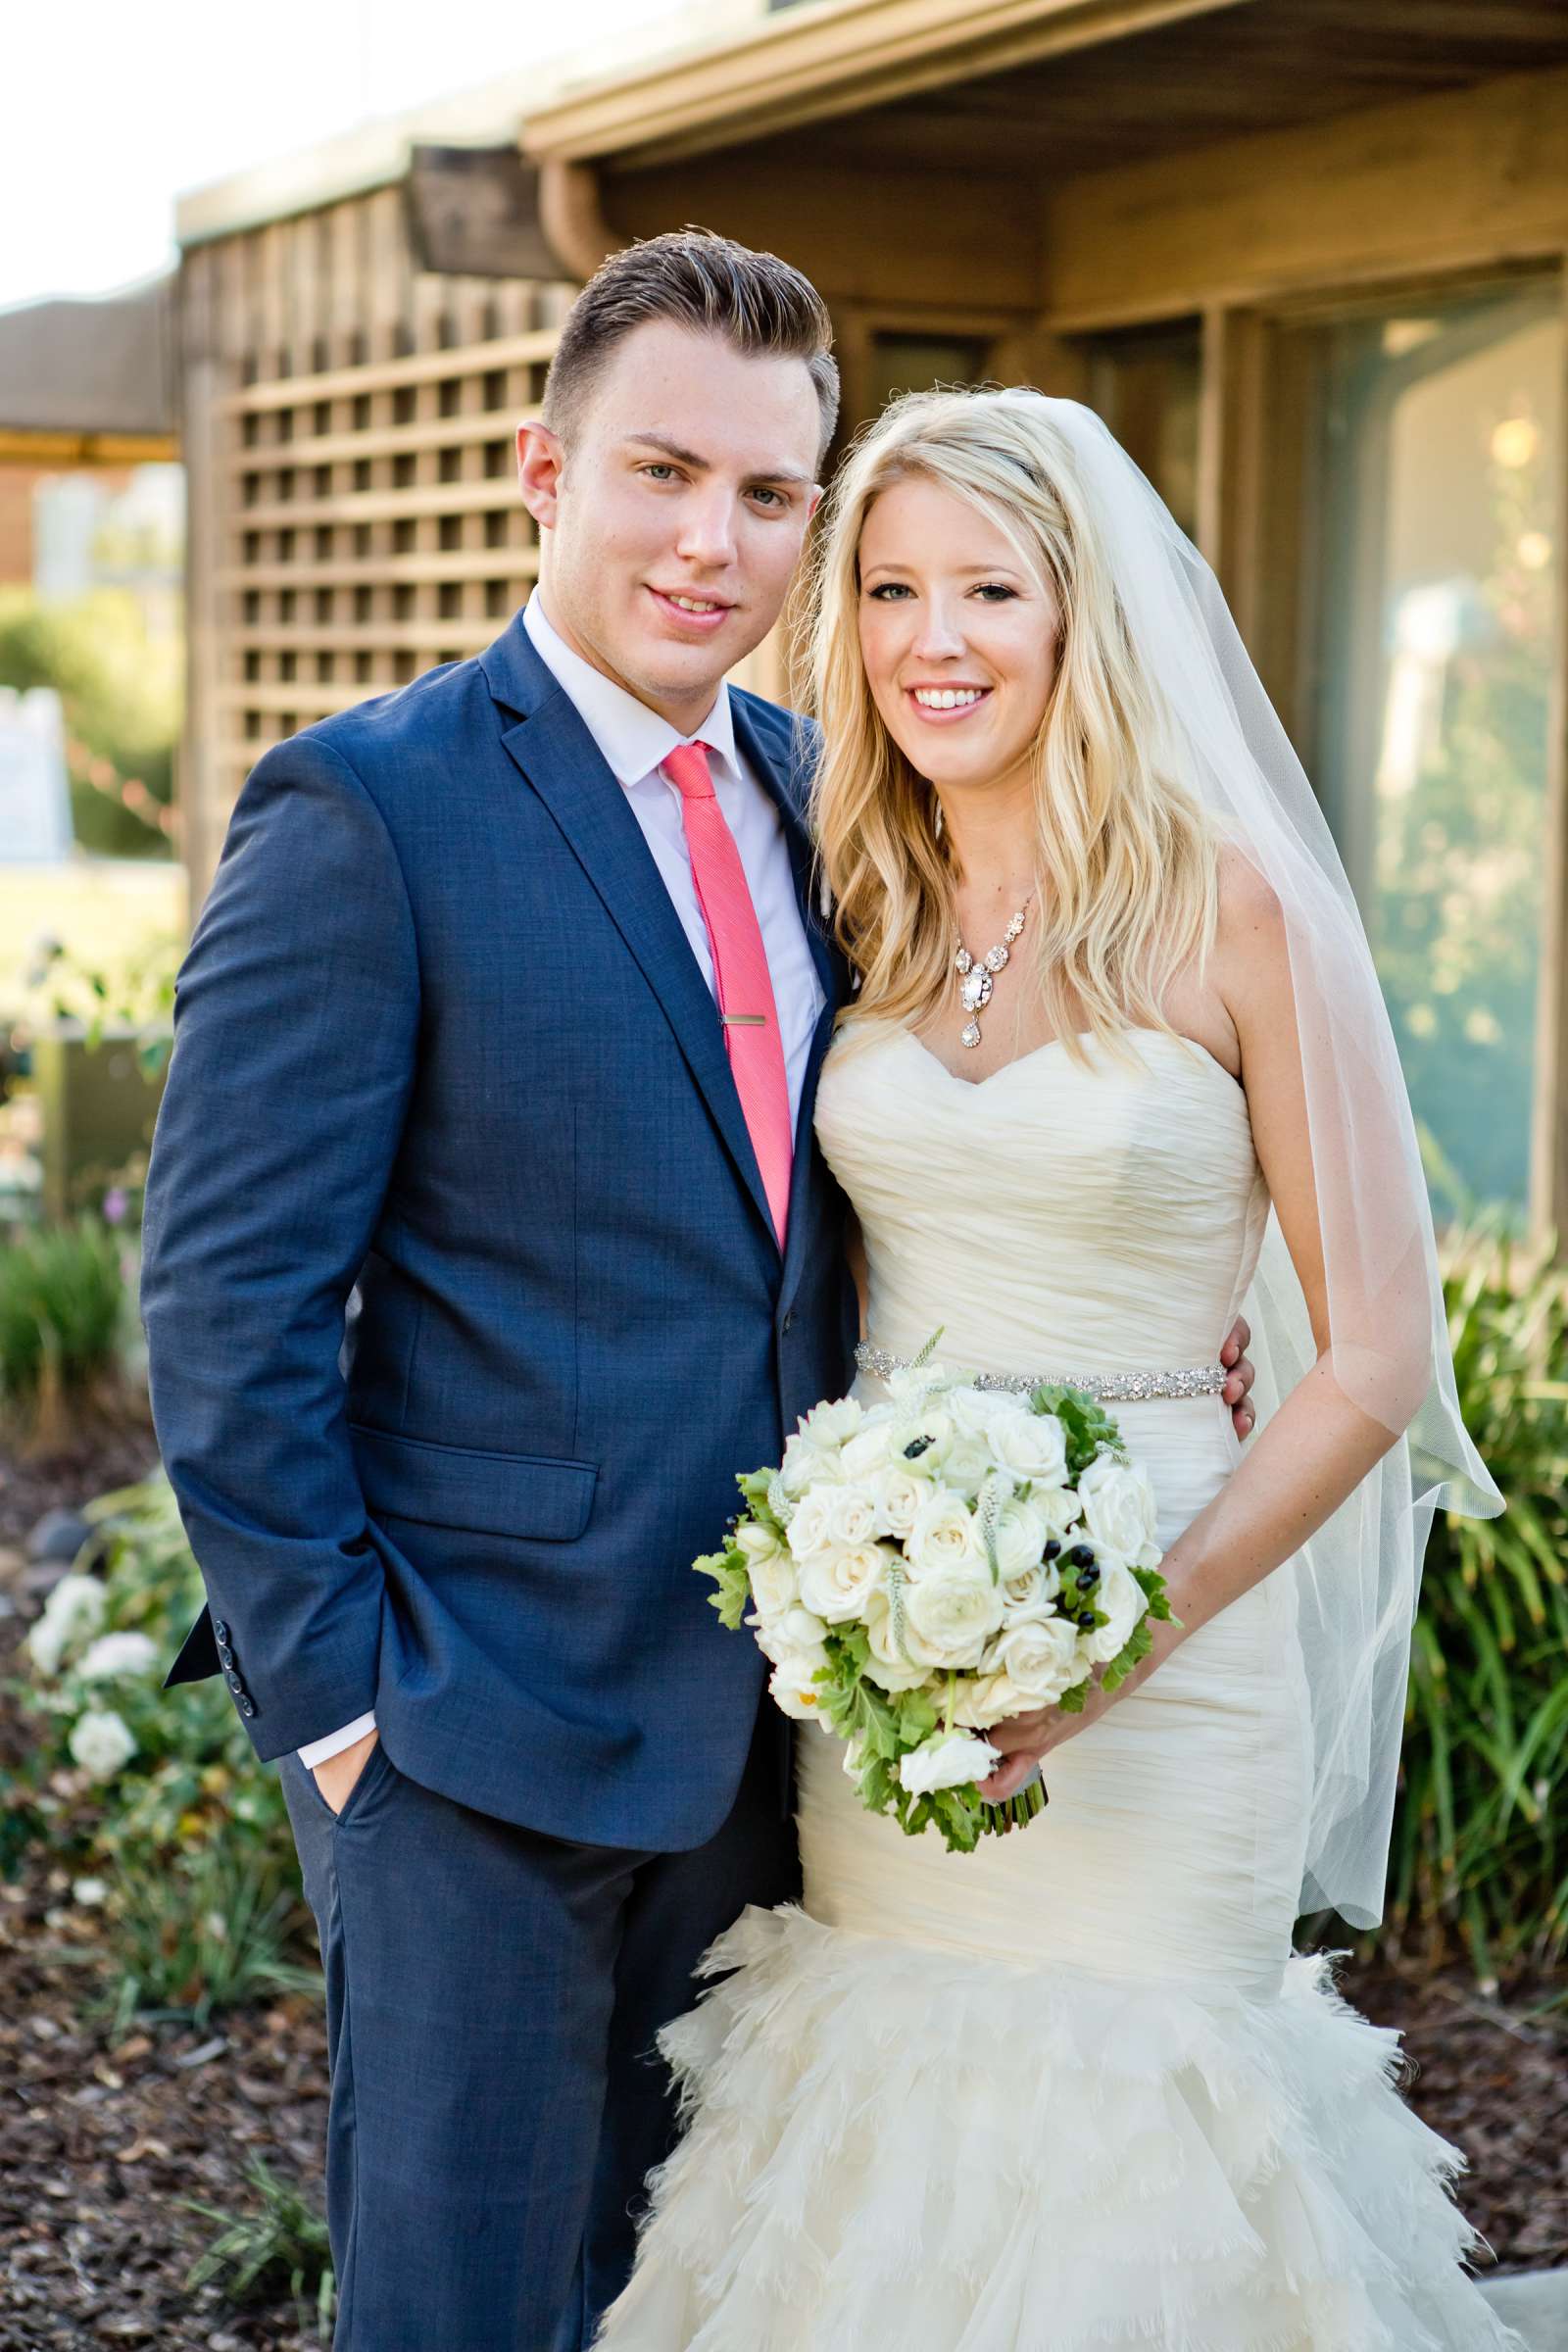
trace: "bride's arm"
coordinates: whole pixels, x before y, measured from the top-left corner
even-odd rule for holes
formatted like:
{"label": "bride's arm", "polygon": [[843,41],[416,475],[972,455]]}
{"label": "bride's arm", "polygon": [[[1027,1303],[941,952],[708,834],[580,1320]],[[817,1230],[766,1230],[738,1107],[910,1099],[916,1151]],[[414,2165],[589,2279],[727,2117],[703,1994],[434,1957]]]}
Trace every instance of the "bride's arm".
{"label": "bride's arm", "polygon": [[[1082,1714],[1064,1716],[1053,1710],[1017,1718],[987,1735],[1009,1758],[982,1788],[998,1801],[1020,1788],[1036,1762],[1154,1674],[1177,1646],[1290,1557],[1337,1510],[1395,1442],[1395,1430],[1352,1403],[1331,1369],[1327,1280],[1285,928],[1274,896],[1250,866],[1227,859],[1212,978],[1236,1034],[1255,1149],[1307,1305],[1318,1358],[1253,1443],[1227,1485],[1172,1544],[1161,1565],[1179,1627],[1152,1621],[1154,1650],[1113,1694],[1092,1690]],[[1427,1369],[1413,1326],[1392,1382],[1413,1412]]]}

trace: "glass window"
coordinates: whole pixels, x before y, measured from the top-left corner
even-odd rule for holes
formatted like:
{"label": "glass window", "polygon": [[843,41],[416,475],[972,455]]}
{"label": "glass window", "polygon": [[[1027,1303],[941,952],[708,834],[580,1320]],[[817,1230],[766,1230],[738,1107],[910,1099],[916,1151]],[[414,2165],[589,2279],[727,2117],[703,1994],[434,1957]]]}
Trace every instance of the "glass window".
{"label": "glass window", "polygon": [[1200,321],[1192,319],[1098,336],[1088,346],[1088,401],[1161,496],[1182,530],[1196,539],[1200,401],[1201,361]]}
{"label": "glass window", "polygon": [[1318,444],[1318,782],[1359,898],[1399,1043],[1440,1208],[1526,1205],[1539,978],[1549,695],[1555,651],[1554,548],[1562,440],[1563,327],[1556,288],[1544,285],[1340,322],[1325,332]]}

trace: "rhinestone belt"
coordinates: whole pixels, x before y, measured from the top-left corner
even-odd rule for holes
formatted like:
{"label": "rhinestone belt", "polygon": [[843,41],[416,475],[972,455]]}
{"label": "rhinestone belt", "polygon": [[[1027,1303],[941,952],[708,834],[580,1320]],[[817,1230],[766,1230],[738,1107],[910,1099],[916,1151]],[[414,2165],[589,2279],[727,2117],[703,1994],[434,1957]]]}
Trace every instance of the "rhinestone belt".
{"label": "rhinestone belt", "polygon": [[[1065,1387],[1081,1391],[1102,1402],[1128,1402],[1167,1398],[1185,1398],[1222,1395],[1228,1373],[1217,1365],[1111,1374],[1065,1371],[1045,1371],[1025,1375],[972,1374],[972,1385],[980,1390],[1027,1395],[1039,1386]],[[900,1357],[870,1343],[860,1342],[855,1350],[857,1366],[862,1371],[883,1380],[917,1368],[913,1359]]]}

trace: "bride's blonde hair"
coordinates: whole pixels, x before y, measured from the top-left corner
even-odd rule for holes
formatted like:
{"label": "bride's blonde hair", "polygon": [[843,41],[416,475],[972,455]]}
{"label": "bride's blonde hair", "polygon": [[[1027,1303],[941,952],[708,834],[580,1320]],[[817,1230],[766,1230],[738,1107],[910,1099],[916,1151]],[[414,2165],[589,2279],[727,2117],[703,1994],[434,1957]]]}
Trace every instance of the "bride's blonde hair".
{"label": "bride's blonde hair", "polygon": [[874,703],[859,651],[859,540],[873,502],[895,482],[924,478],[977,508],[1004,532],[1057,610],[1059,633],[1055,677],[1033,753],[1036,898],[1028,930],[1052,1031],[1075,1059],[1087,1059],[1081,1031],[1112,1048],[1128,1027],[1169,1028],[1163,998],[1177,971],[1207,955],[1217,911],[1217,836],[1168,750],[1172,734],[1130,640],[1117,589],[1067,443],[1043,397],[1029,390],[936,390],[899,398],[856,440],[834,482],[818,540],[807,624],[814,709],[823,736],[812,798],[819,858],[841,943],[861,978],[854,1013],[919,1022],[949,990],[956,943],[955,873],[934,792],[893,741]]}

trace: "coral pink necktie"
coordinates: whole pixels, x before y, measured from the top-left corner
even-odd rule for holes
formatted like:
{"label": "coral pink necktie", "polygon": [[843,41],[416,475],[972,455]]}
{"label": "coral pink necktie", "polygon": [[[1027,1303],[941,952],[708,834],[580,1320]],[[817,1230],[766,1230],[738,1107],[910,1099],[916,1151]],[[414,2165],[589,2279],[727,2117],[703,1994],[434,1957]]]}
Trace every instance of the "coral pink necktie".
{"label": "coral pink necktie", "polygon": [[786,1232],[793,1150],[793,1136],[786,1067],[771,980],[760,930],[736,843],[715,796],[709,766],[709,747],[699,742],[677,747],[661,765],[679,792],[693,876],[712,954],[718,1004],[734,1081],[755,1151],[781,1250]]}

